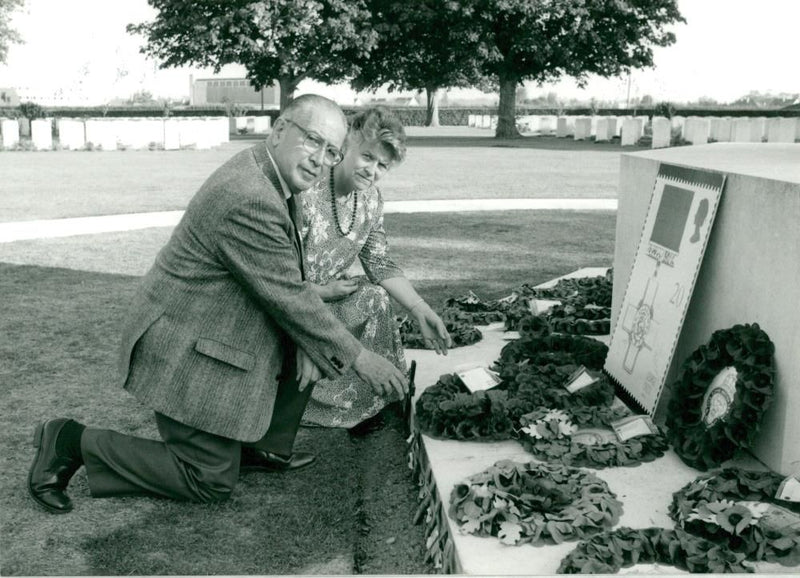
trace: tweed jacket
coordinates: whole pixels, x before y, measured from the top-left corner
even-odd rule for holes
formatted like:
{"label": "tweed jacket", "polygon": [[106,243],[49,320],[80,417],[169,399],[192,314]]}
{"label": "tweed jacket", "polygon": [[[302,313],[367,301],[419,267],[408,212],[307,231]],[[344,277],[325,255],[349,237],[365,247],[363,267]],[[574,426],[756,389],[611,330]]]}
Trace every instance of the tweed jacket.
{"label": "tweed jacket", "polygon": [[352,363],[362,347],[303,279],[300,241],[275,169],[263,143],[237,154],[212,174],[194,196],[167,244],[163,247],[137,291],[130,314],[124,327],[119,367],[125,388],[151,409],[197,429],[241,441],[257,441],[268,431],[285,354],[296,345],[304,349],[327,377],[340,376]]}

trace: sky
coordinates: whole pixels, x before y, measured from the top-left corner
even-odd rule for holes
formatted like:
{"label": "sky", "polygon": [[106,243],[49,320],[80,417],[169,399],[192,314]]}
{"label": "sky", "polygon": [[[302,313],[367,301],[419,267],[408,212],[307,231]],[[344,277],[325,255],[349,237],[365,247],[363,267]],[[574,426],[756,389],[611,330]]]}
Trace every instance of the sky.
{"label": "sky", "polygon": [[[25,6],[14,15],[12,23],[25,40],[24,44],[10,46],[6,65],[0,65],[0,87],[17,87],[36,94],[69,96],[98,104],[115,97],[127,97],[140,90],[147,90],[157,97],[181,98],[189,95],[190,75],[199,78],[212,76],[211,69],[159,69],[156,63],[138,52],[142,40],[125,32],[126,24],[151,20],[156,12],[143,0],[26,0]],[[800,93],[797,37],[800,32],[800,0],[678,0],[680,10],[688,22],[672,27],[678,39],[672,46],[654,49],[655,68],[635,71],[631,75],[630,97],[650,95],[657,101],[686,102],[705,97],[728,103],[752,91],[779,93]],[[543,86],[529,85],[528,94],[535,95],[555,91],[564,100],[572,98],[625,101],[628,89],[628,77],[612,79],[592,78],[585,89],[580,89],[571,78]],[[346,86],[329,87],[310,82],[301,85],[299,92],[318,92],[334,98],[342,104],[352,103],[355,96]],[[229,77],[244,77],[244,68],[228,65],[220,73]]]}

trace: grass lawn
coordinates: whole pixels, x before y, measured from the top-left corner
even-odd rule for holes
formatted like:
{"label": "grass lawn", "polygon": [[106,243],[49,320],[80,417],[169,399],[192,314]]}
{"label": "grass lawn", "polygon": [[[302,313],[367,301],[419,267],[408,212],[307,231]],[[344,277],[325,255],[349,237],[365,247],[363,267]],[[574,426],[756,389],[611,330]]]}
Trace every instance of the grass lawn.
{"label": "grass lawn", "polygon": [[[616,144],[583,142],[547,137],[499,141],[492,138],[468,136],[452,136],[453,130],[431,130],[422,137],[411,137],[407,160],[383,178],[382,189],[387,200],[486,198],[616,198],[620,154],[634,149],[623,149]],[[235,140],[213,150],[197,151],[114,151],[0,152],[0,174],[3,178],[0,193],[0,222],[182,209],[203,181],[220,165],[237,152],[255,144],[257,140]]]}

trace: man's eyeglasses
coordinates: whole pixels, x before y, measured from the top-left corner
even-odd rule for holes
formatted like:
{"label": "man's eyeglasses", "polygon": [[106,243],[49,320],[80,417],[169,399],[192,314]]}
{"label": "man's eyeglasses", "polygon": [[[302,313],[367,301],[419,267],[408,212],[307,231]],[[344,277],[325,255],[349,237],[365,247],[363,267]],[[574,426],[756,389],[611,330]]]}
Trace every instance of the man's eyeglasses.
{"label": "man's eyeglasses", "polygon": [[324,138],[320,135],[314,132],[308,130],[292,120],[291,119],[283,118],[284,121],[293,125],[303,133],[303,139],[302,146],[310,153],[315,153],[324,148],[325,150],[323,157],[323,164],[327,166],[334,166],[339,164],[343,159],[343,153],[337,148],[332,146],[328,146]]}

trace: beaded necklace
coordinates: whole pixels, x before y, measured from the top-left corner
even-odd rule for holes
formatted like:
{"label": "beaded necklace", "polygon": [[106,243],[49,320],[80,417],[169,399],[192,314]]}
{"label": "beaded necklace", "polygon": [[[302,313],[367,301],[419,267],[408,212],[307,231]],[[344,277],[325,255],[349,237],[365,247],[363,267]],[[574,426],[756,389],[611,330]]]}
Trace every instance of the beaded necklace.
{"label": "beaded necklace", "polygon": [[329,186],[331,194],[331,200],[333,211],[334,219],[336,223],[338,232],[342,236],[346,236],[350,234],[353,228],[355,223],[358,204],[358,191],[354,189],[353,193],[354,201],[349,225],[346,231],[342,229],[338,213],[335,190],[334,175],[334,170],[331,166],[330,173]]}

